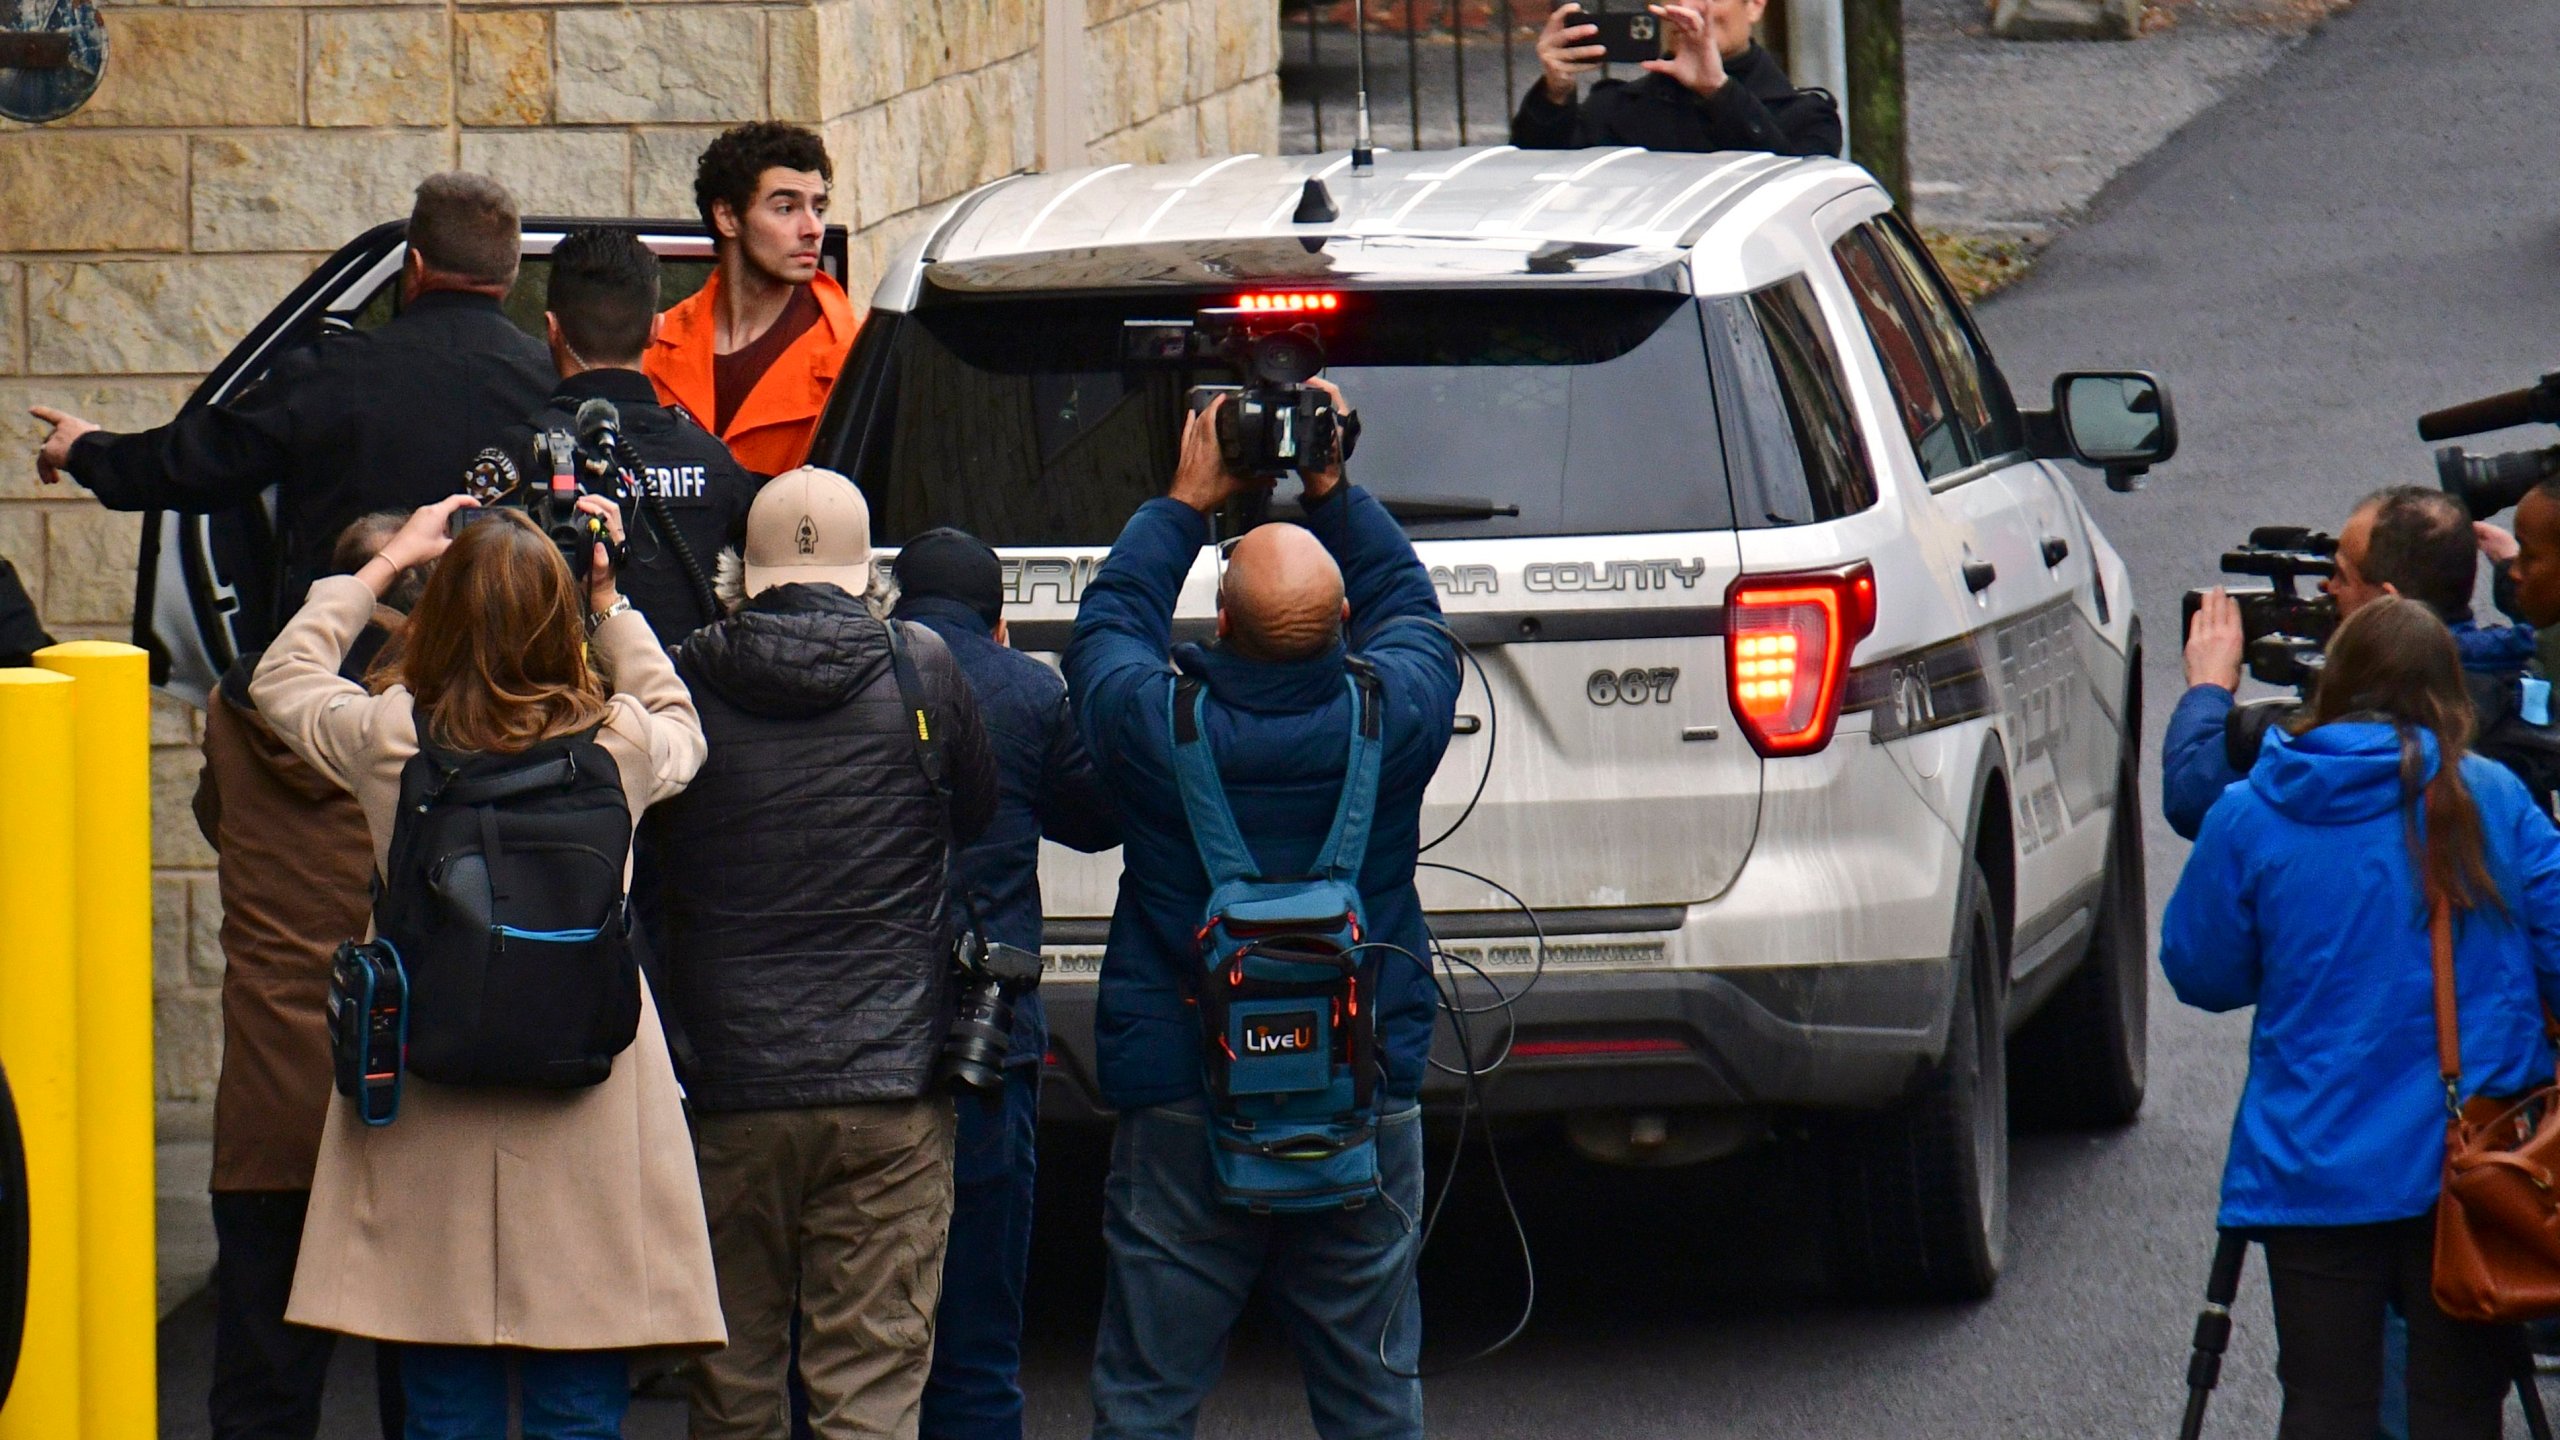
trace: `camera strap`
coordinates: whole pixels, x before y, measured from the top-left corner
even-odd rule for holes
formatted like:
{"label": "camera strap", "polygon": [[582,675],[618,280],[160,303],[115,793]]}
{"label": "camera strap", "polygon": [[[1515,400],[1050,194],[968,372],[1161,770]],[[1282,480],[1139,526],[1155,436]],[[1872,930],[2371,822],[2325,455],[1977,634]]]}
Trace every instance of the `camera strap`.
{"label": "camera strap", "polygon": [[947,850],[957,848],[950,812],[952,793],[944,763],[940,737],[933,720],[921,678],[895,620],[880,620],[888,640],[894,681],[900,696],[901,710],[920,767],[933,794]]}

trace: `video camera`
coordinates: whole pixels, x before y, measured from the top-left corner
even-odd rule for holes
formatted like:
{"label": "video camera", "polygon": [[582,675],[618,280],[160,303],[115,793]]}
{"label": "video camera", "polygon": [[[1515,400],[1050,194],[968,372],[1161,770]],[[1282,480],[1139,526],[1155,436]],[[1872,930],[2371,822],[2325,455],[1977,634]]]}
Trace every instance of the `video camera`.
{"label": "video camera", "polygon": [[[465,490],[487,506],[512,504],[521,507],[559,550],[575,578],[586,581],[596,544],[605,544],[615,565],[623,563],[623,550],[612,542],[602,519],[577,510],[577,500],[592,493],[626,506],[634,470],[616,406],[600,397],[582,403],[570,426],[551,426],[535,431],[529,458],[533,474],[545,477],[543,484],[527,484],[518,459],[493,446],[476,457],[466,475]],[[486,512],[465,510],[455,514],[456,532]]]}
{"label": "video camera", "polygon": [[[2560,477],[2560,446],[2475,456],[2459,446],[2446,446],[2435,453],[2440,488],[2460,500],[2475,520],[2482,520],[2518,503],[2535,485]],[[2420,438],[2430,441],[2452,439],[2532,423],[2560,423],[2560,372],[2543,376],[2535,385],[2427,413],[2418,422]]]}
{"label": "video camera", "polygon": [[[2322,593],[2302,594],[2298,585],[2304,577],[2324,579],[2335,574],[2338,542],[2334,536],[2299,526],[2261,526],[2252,530],[2245,545],[2223,553],[2219,567],[2224,574],[2264,577],[2268,586],[2230,592],[2240,611],[2244,637],[2244,658],[2251,675],[2264,683],[2307,690],[2318,677],[2324,647],[2340,621],[2334,598]],[[2191,631],[2205,592],[2191,589],[2184,598],[2182,634]]]}
{"label": "video camera", "polygon": [[1226,465],[1240,475],[1274,479],[1286,473],[1327,470],[1352,456],[1361,429],[1357,413],[1337,411],[1330,396],[1305,384],[1325,367],[1325,352],[1319,331],[1310,323],[1281,324],[1270,313],[1240,309],[1203,309],[1192,327],[1197,340],[1191,349],[1219,358],[1245,378],[1243,385],[1201,385],[1188,391],[1189,407],[1197,413],[1224,396],[1228,402],[1217,417],[1217,437]]}

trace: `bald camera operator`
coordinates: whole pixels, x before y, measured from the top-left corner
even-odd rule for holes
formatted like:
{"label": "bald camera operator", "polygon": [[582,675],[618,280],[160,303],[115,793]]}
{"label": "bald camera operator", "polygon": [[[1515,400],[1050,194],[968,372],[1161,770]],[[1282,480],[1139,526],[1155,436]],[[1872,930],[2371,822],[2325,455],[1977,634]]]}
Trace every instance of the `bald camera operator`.
{"label": "bald camera operator", "polygon": [[[2526,724],[2512,698],[2523,666],[2534,657],[2535,632],[2529,627],[2481,626],[2472,611],[2479,545],[2469,513],[2457,499],[2436,488],[2397,486],[2377,491],[2360,501],[2339,533],[2335,574],[2322,584],[2343,618],[2384,595],[2398,595],[2428,604],[2454,633],[2480,723],[2476,750],[2514,770],[2548,810],[2560,777],[2560,748],[2545,726]],[[2186,641],[2183,663],[2189,687],[2173,712],[2163,742],[2163,811],[2176,834],[2191,840],[2223,790],[2243,779],[2255,742],[2265,729],[2233,724],[2244,657],[2244,639],[2238,603],[2218,588],[2205,596]]]}

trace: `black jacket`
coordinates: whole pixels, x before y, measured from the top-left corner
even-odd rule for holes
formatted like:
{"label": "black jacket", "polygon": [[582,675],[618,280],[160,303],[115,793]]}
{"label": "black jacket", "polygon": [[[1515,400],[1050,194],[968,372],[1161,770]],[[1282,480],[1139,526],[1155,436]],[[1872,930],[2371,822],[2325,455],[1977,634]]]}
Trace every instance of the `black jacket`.
{"label": "black jacket", "polygon": [[555,376],[545,347],[508,320],[494,299],[456,292],[429,292],[379,329],[323,337],[282,357],[266,378],[225,405],[190,409],[162,427],[131,434],[96,433],[82,438],[69,453],[69,470],[110,509],[215,512],[249,505],[270,485],[278,485],[282,551],[279,614],[291,614],[311,580],[326,574],[335,538],[348,522],[375,510],[407,510],[452,495],[471,456],[496,431],[538,409]]}
{"label": "black jacket", "polygon": [[1668,76],[1648,72],[1633,81],[1601,80],[1576,102],[1558,106],[1547,98],[1542,82],[1532,85],[1513,120],[1512,143],[1524,149],[1560,149],[1625,145],[1670,152],[1759,151],[1791,156],[1837,156],[1844,142],[1836,102],[1826,91],[1795,89],[1776,60],[1756,42],[1740,56],[1726,60],[1728,83],[1712,97],[1700,97]]}
{"label": "black jacket", "polygon": [[[900,704],[884,627],[852,596],[830,585],[783,585],[755,596],[741,612],[695,634],[675,655],[702,718],[710,757],[682,794],[651,809],[645,822],[659,857],[665,1007],[687,1043],[683,1077],[692,1105],[707,1111],[795,1108],[912,1098],[926,1093],[953,1007],[945,813],[928,784]],[[902,627],[940,732],[950,789],[948,832],[964,845],[983,833],[996,806],[996,771],[974,696],[949,651],[929,630]]]}
{"label": "black jacket", "polygon": [[56,642],[44,629],[36,607],[24,588],[12,563],[5,557],[0,557],[0,669],[31,666],[34,652],[52,646]]}
{"label": "black jacket", "polygon": [[[1074,725],[1063,679],[1046,664],[994,641],[991,627],[972,607],[946,598],[902,597],[896,617],[922,625],[943,639],[975,693],[995,760],[999,796],[992,819],[978,840],[964,849],[955,868],[954,887],[967,898],[987,939],[1035,951],[1042,947],[1044,912],[1038,872],[1040,841],[1046,838],[1090,854],[1119,845],[1117,817]],[[1045,1018],[1037,990],[1018,1001],[1009,1064],[1039,1064],[1047,1047]]]}
{"label": "black jacket", "polygon": [[[747,514],[763,480],[738,464],[726,445],[681,411],[661,405],[649,379],[640,370],[590,370],[559,381],[539,413],[513,424],[479,455],[508,461],[528,486],[547,483],[547,468],[538,467],[533,451],[537,433],[555,428],[574,431],[576,412],[587,400],[601,398],[615,405],[627,441],[647,480],[708,581],[724,546],[743,546]],[[673,548],[635,495],[614,496],[623,509],[631,552],[617,583],[663,643],[672,647],[714,619]]]}

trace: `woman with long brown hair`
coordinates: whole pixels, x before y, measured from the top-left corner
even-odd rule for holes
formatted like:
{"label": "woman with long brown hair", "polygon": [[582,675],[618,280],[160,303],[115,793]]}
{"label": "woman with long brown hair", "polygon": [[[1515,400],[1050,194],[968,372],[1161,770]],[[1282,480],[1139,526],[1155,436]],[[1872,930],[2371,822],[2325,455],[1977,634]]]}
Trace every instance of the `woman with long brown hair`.
{"label": "woman with long brown hair", "polygon": [[[520,1386],[527,1440],[584,1440],[620,1434],[631,1350],[715,1347],[725,1340],[689,1139],[667,1047],[644,987],[636,1035],[599,1083],[566,1090],[405,1083],[395,1124],[372,1128],[342,1099],[329,1112],[288,1320],[401,1344],[410,1440],[506,1435],[510,1370]],[[631,816],[682,788],[705,759],[703,735],[692,702],[646,622],[618,595],[607,550],[599,544],[582,586],[556,546],[519,511],[488,511],[453,537],[450,523],[472,503],[461,497],[419,510],[356,575],[322,580],[264,657],[251,688],[256,704],[294,751],[356,795],[367,817],[378,875],[386,875],[403,774],[425,741],[437,756],[504,757],[588,734],[612,762]],[[437,562],[394,656],[368,689],[339,677],[340,661],[382,593],[408,568]],[[607,501],[581,501],[620,540],[620,518]]]}
{"label": "woman with long brown hair", "polygon": [[2223,1174],[2220,1225],[2253,1233],[2266,1249],[2285,1398],[2279,1440],[2367,1440],[2377,1432],[2386,1306],[2407,1317],[2409,1433],[2413,1440],[2468,1440],[2499,1435],[2504,1391],[2523,1353],[2516,1328],[2454,1322],[2431,1299],[2432,1213],[2439,1195],[2446,1103],[2435,1041],[2430,915],[2439,903],[2453,913],[2464,1096],[2521,1094],[2554,1073],[2542,1013],[2560,1009],[2560,835],[2505,768],[2465,752],[2474,725],[2454,638],[2424,604],[2390,597],[2360,607],[2335,633],[2309,713],[2268,738],[2246,780],[2227,789],[2208,814],[2163,920],[2161,964],[2182,1001],[2215,1012],[2254,1006],[2249,1069]]}

